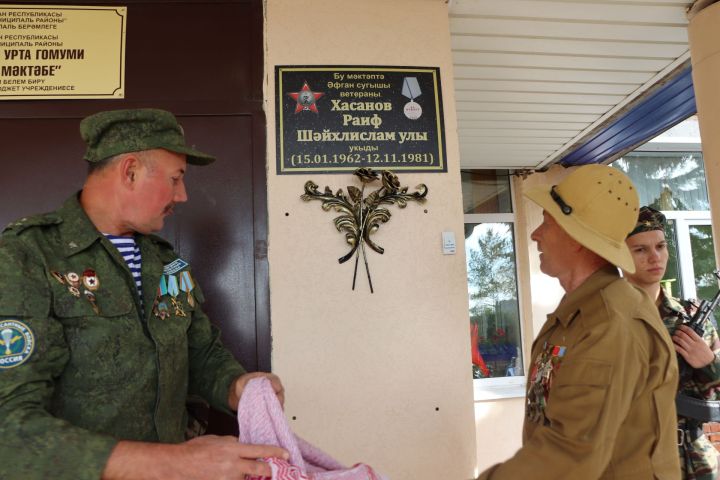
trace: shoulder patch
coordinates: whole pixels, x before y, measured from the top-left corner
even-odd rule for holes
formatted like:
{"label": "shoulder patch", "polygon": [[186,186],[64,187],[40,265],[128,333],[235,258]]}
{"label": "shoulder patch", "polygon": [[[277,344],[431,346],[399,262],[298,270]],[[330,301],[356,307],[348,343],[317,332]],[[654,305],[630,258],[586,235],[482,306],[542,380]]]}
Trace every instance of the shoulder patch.
{"label": "shoulder patch", "polygon": [[166,275],[171,275],[181,271],[189,265],[188,263],[180,258],[178,258],[172,262],[163,266],[163,273]]}
{"label": "shoulder patch", "polygon": [[30,227],[37,226],[54,225],[62,222],[62,218],[55,213],[46,213],[48,214],[43,214],[24,217],[16,221],[9,224],[4,228],[3,233],[10,232],[17,234]]}
{"label": "shoulder patch", "polygon": [[0,370],[13,368],[22,364],[30,358],[35,348],[35,340],[32,330],[24,323],[16,319],[5,319],[0,321]]}

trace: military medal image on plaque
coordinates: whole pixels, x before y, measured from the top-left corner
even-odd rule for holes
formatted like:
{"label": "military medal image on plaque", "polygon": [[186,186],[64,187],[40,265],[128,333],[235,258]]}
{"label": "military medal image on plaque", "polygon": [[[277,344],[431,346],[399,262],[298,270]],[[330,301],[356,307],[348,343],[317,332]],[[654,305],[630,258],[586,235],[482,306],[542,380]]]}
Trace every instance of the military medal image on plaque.
{"label": "military medal image on plaque", "polygon": [[406,117],[412,120],[418,120],[422,115],[422,109],[420,105],[413,100],[421,95],[421,89],[418,81],[416,77],[405,77],[403,81],[402,95],[410,99],[410,101],[404,107],[403,111]]}
{"label": "military medal image on plaque", "polygon": [[[352,290],[355,290],[358,263],[360,255],[362,255],[369,284],[370,292],[374,293],[365,246],[366,243],[369,248],[380,254],[384,254],[384,249],[372,241],[370,235],[377,231],[381,225],[388,222],[391,217],[390,211],[382,205],[396,205],[400,208],[405,208],[408,201],[425,202],[428,191],[426,184],[417,184],[415,192],[408,193],[408,186],[402,187],[396,174],[389,170],[375,171],[370,168],[357,168],[353,174],[361,181],[361,187],[348,186],[346,195],[341,188],[334,194],[328,185],[322,193],[318,189],[318,185],[311,181],[306,182],[304,188],[305,192],[300,198],[305,201],[316,200],[321,201],[323,210],[328,211],[332,209],[342,214],[334,219],[335,226],[338,231],[345,234],[346,241],[351,247],[350,251],[338,260],[341,265],[355,256],[355,265],[353,275]],[[365,197],[366,186],[380,179],[381,186]]]}

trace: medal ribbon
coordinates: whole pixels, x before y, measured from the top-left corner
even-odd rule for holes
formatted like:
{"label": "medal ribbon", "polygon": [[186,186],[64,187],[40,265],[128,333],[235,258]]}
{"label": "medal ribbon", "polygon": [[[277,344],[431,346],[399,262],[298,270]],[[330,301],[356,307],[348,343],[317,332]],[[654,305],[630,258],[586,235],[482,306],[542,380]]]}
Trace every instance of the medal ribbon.
{"label": "medal ribbon", "polygon": [[159,289],[159,296],[167,295],[168,291],[167,282],[164,275],[163,274],[160,278]]}
{"label": "medal ribbon", "polygon": [[174,275],[168,275],[167,290],[169,294],[173,297],[177,296],[179,294],[178,281],[176,276]]}
{"label": "medal ribbon", "polygon": [[180,274],[180,290],[187,293],[191,292],[194,288],[194,283],[189,272],[185,271]]}

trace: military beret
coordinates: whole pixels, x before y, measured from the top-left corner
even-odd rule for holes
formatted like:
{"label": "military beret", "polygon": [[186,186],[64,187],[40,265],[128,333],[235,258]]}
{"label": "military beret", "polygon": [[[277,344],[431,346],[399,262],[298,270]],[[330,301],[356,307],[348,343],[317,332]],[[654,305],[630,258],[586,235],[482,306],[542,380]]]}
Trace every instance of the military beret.
{"label": "military beret", "polygon": [[186,146],[183,130],[172,113],[158,109],[128,109],[122,110],[103,111],[89,116],[83,119],[80,124],[80,130],[81,136],[88,146],[84,158],[89,162],[98,162],[110,157],[123,153],[141,151],[159,148],[186,155],[188,163],[198,165],[206,165],[214,161],[215,157]]}
{"label": "military beret", "polygon": [[629,233],[627,237],[640,233],[656,230],[660,230],[664,232],[666,220],[665,216],[659,211],[647,206],[644,206],[640,208],[637,222],[633,230]]}

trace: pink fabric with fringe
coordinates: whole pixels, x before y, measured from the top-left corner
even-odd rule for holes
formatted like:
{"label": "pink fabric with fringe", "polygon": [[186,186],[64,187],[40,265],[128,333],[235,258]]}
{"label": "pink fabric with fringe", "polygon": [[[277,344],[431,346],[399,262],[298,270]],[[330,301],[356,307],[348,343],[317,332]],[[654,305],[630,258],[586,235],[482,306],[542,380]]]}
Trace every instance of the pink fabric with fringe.
{"label": "pink fabric with fringe", "polygon": [[[358,464],[348,469],[327,454],[295,435],[291,430],[286,420],[281,406],[267,378],[259,377],[250,380],[244,389],[238,408],[239,439],[240,443],[274,445],[282,447],[290,453],[289,461],[273,458],[263,459],[270,464],[272,472],[272,480],[387,480],[373,471],[371,467],[364,464]],[[263,480],[268,477],[247,476],[247,480]]]}

